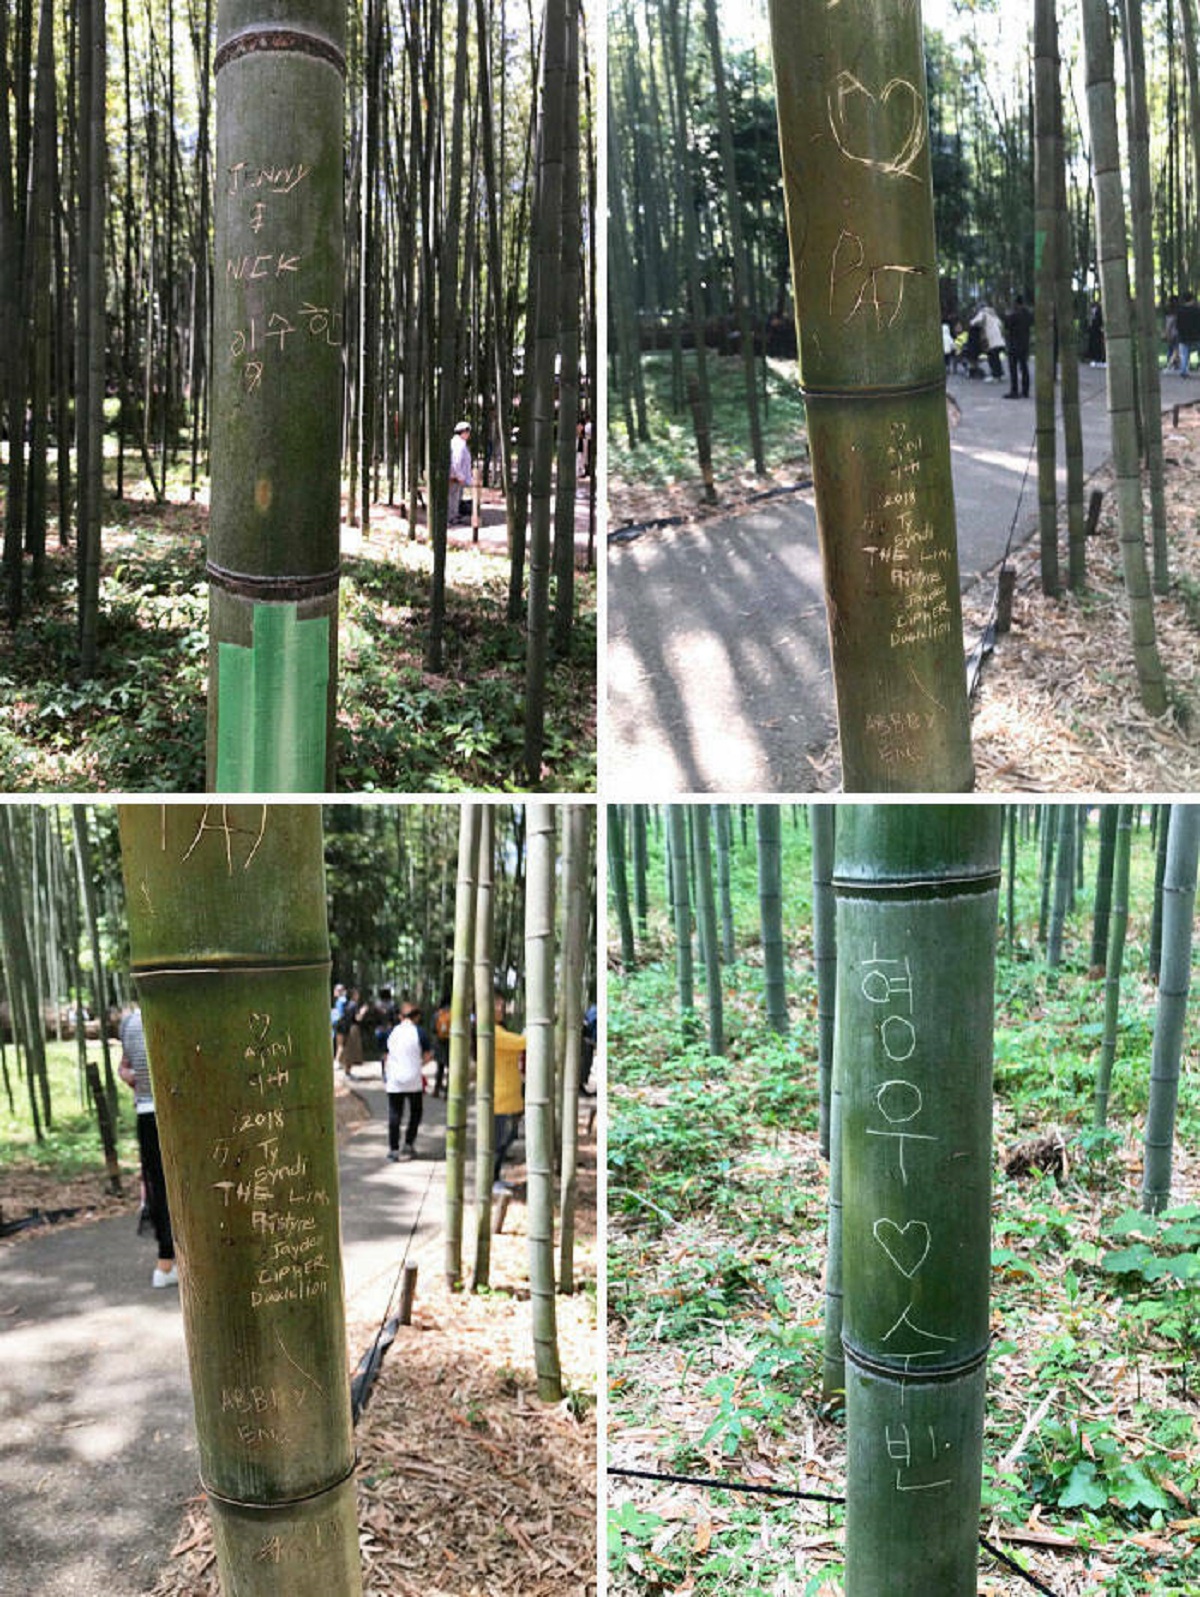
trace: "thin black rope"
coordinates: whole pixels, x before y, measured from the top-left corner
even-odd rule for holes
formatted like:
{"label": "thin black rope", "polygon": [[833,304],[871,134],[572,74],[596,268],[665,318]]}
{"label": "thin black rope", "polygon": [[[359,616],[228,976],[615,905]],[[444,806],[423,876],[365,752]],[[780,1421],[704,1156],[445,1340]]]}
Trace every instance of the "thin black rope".
{"label": "thin black rope", "polygon": [[1018,497],[1011,520],[1003,556],[995,580],[990,610],[977,645],[978,652],[967,688],[968,699],[973,698],[982,672],[983,661],[990,650],[988,645],[989,633],[994,640],[994,628],[998,616],[1001,575],[1008,569],[1009,559],[1037,441],[1036,431],[1030,444]]}
{"label": "thin black rope", "polygon": [[606,1473],[616,1476],[737,1491],[824,1502],[834,1504],[843,1504],[846,1500],[841,1496],[810,1492],[763,1484],[730,1482],[716,1478],[680,1475],[609,1466]]}
{"label": "thin black rope", "polygon": [[[386,1306],[369,1353],[359,1364],[366,1372],[377,1372],[377,1356],[383,1335],[389,1321],[393,1302],[402,1277],[437,1167],[437,1161],[430,1163],[429,1175],[414,1217],[396,1273]],[[354,1419],[358,1418],[366,1404],[365,1394],[360,1397]]]}
{"label": "thin black rope", "polygon": [[[719,1478],[692,1476],[620,1467],[609,1465],[607,1475],[624,1478],[648,1480],[672,1484],[691,1485],[704,1488],[768,1495],[785,1498],[824,1502],[828,1504],[845,1504],[844,1496],[810,1492],[782,1487],[753,1483],[723,1480]],[[1052,1589],[981,1535],[978,1541],[988,1554],[1006,1566],[1046,1597],[1058,1597]]]}

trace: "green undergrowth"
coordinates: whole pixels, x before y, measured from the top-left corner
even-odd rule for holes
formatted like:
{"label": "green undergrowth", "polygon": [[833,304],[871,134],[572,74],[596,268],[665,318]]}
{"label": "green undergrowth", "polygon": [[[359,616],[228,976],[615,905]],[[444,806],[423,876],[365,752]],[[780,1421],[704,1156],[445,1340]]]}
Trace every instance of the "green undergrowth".
{"label": "green undergrowth", "polygon": [[[159,507],[144,500],[107,502],[97,671],[87,680],[78,671],[75,549],[60,550],[52,533],[44,591],[28,597],[21,622],[5,631],[0,664],[0,792],[203,791],[208,653],[204,506],[189,504],[183,483],[173,483],[174,498]],[[344,560],[341,590],[337,779],[338,791],[432,792],[527,790],[523,761],[525,701],[525,634],[504,619],[509,564],[504,553],[454,546],[448,553],[444,664],[437,676],[423,669],[431,580],[428,544],[408,544]],[[595,787],[595,697],[596,622],[594,574],[577,572],[577,621],[569,659],[551,663],[548,675],[542,786],[549,791],[588,791]]]}
{"label": "green undergrowth", "polygon": [[[6,1044],[4,1063],[12,1093],[11,1105],[6,1092],[0,1090],[0,1189],[4,1181],[4,1173],[18,1165],[61,1179],[94,1175],[98,1190],[104,1174],[104,1154],[94,1108],[82,1089],[75,1042],[47,1042],[46,1057],[51,1094],[52,1120],[40,1142],[35,1137],[26,1082],[17,1072],[14,1048]],[[132,1092],[117,1078],[117,1115],[118,1153],[123,1165],[137,1164],[138,1154]],[[88,1058],[100,1066],[102,1083],[104,1074],[99,1041],[89,1041]],[[110,1041],[110,1057],[115,1078],[120,1056],[120,1042]]]}
{"label": "green undergrowth", "polygon": [[[1002,915],[997,969],[992,1324],[981,1525],[1052,1589],[1146,1597],[1200,1597],[1200,1094],[1187,1063],[1179,1104],[1175,1203],[1162,1218],[1139,1214],[1142,1133],[1156,993],[1145,964],[1153,860],[1146,832],[1135,834],[1125,981],[1108,1129],[1091,1128],[1103,984],[1087,972],[1096,845],[1093,823],[1077,905],[1068,918],[1062,966],[1049,970],[1037,934],[1038,891],[1033,840],[1022,840],[1011,956]],[[651,909],[637,970],[615,971],[609,983],[609,1463],[839,1495],[844,1483],[844,1428],[820,1408],[827,1172],[816,1148],[815,989],[811,962],[809,865],[804,827],[784,824],[790,1031],[779,1038],[764,1023],[751,838],[734,863],[738,961],[722,973],[729,1046],[723,1059],[682,1038],[675,991],[673,940],[662,896],[660,845],[651,834]],[[612,1597],[840,1592],[842,1508],[610,1478],[609,1568]],[[1048,1140],[1062,1143],[1066,1166],[1016,1176],[1004,1171],[1013,1150]],[[981,1590],[1014,1597],[1030,1588],[981,1553]],[[1193,1005],[1184,1061],[1200,1058],[1200,1030]]]}
{"label": "green undergrowth", "polygon": [[[692,483],[698,493],[701,485],[692,415],[686,402],[680,402],[670,352],[654,352],[641,358],[651,442],[630,445],[616,386],[610,388],[609,459],[610,483],[619,489],[623,484],[660,489],[679,483]],[[706,363],[712,399],[711,436],[714,475],[719,492],[723,494],[740,483],[754,485],[743,365],[740,359],[712,354]],[[764,461],[768,474],[782,473],[791,481],[808,473],[804,407],[794,361],[772,360],[758,366]],[[684,353],[684,373],[694,370],[694,354]],[[761,397],[765,381],[767,403],[764,410]]]}

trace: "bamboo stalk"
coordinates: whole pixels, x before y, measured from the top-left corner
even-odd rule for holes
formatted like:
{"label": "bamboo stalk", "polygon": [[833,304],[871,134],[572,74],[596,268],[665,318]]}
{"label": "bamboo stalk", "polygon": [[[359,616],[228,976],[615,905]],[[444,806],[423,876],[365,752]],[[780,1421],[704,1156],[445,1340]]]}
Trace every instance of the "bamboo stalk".
{"label": "bamboo stalk", "polygon": [[847,791],[956,791],[973,786],[954,509],[939,306],[920,7],[879,1],[771,0],[771,29],[802,385],[816,497],[845,787]]}
{"label": "bamboo stalk", "polygon": [[306,805],[122,805],[120,821],[133,970],[140,993],[180,1276],[203,1484],[210,1500],[222,1589],[231,1597],[356,1597],[361,1593],[338,1221],[338,1180],[328,1026],[329,960],[320,810]]}
{"label": "bamboo stalk", "polygon": [[211,600],[207,785],[223,791],[317,792],[333,787],[339,561],[343,284],[343,122],[345,7],[332,0],[220,0],[216,59],[216,162],[212,488],[208,568]]}
{"label": "bamboo stalk", "polygon": [[982,1459],[983,1400],[988,1340],[992,1020],[1000,832],[997,806],[848,806],[839,819],[836,868],[839,971],[835,1050],[842,1095],[844,1343],[848,1434],[846,1597],[974,1597]]}

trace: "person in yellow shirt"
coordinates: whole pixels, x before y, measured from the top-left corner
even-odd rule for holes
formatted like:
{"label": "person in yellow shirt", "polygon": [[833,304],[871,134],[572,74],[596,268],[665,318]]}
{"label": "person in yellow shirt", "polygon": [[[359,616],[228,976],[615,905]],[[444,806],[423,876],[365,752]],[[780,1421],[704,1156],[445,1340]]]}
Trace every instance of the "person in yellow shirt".
{"label": "person in yellow shirt", "polygon": [[495,995],[495,1060],[493,1104],[495,1121],[494,1138],[494,1184],[510,1191],[501,1181],[501,1166],[517,1137],[523,1108],[523,1071],[526,1042],[525,1036],[512,1033],[504,1027],[505,997],[499,991]]}

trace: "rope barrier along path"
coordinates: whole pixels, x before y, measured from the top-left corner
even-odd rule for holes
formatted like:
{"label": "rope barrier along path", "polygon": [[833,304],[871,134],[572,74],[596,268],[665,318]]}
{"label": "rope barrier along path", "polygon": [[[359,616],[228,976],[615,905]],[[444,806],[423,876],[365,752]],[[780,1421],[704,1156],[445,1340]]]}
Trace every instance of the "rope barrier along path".
{"label": "rope barrier along path", "polygon": [[[692,1476],[613,1466],[609,1465],[606,1472],[609,1476],[704,1488],[773,1496],[782,1498],[823,1502],[830,1504],[845,1504],[844,1496],[819,1493],[762,1484],[733,1481],[710,1477]],[[1004,1565],[1045,1597],[1058,1597],[1052,1589],[981,1535],[978,1543],[992,1557]]]}
{"label": "rope barrier along path", "polygon": [[437,1164],[431,1163],[428,1178],[413,1220],[380,1324],[370,1348],[364,1353],[357,1366],[351,1382],[351,1402],[352,1424],[356,1424],[366,1406],[385,1354],[395,1339],[399,1326],[399,1318],[391,1315],[392,1304],[395,1298],[432,1183]]}

